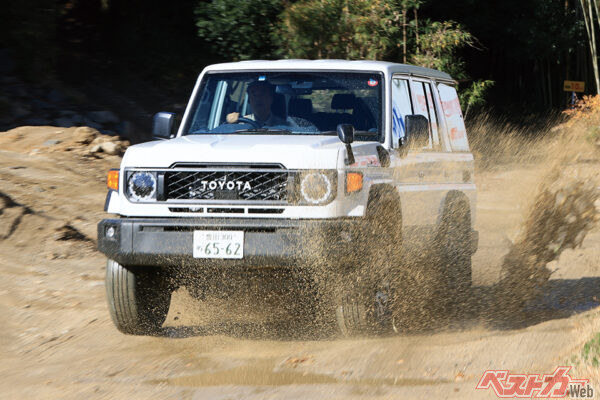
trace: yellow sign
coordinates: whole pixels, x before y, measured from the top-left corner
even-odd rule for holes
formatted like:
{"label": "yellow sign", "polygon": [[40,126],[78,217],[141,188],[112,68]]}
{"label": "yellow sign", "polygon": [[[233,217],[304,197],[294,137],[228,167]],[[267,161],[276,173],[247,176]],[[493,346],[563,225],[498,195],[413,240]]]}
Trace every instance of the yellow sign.
{"label": "yellow sign", "polygon": [[571,81],[565,80],[564,83],[564,91],[580,92],[584,92],[585,88],[585,82],[581,81]]}

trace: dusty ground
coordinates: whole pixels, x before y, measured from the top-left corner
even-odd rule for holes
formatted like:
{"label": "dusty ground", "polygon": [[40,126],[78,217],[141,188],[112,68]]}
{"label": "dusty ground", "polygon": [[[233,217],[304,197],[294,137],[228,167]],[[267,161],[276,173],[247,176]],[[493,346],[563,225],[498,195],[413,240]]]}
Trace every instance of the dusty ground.
{"label": "dusty ground", "polygon": [[[91,399],[99,398],[256,399],[282,398],[297,399],[495,398],[494,393],[474,390],[478,380],[486,369],[508,369],[516,373],[549,373],[565,363],[600,326],[600,232],[596,226],[579,249],[566,251],[551,267],[556,270],[543,299],[530,304],[526,322],[512,324],[491,319],[485,310],[487,289],[499,279],[501,259],[508,249],[508,239],[520,225],[525,206],[540,178],[543,164],[506,165],[491,172],[481,172],[475,177],[479,188],[477,229],[480,233],[480,248],[473,258],[475,290],[467,314],[451,322],[449,326],[419,334],[376,338],[342,339],[311,332],[285,337],[275,335],[264,307],[245,307],[241,313],[256,311],[262,317],[243,319],[222,312],[239,308],[232,301],[193,302],[183,289],[175,294],[165,330],[166,337],[130,337],[117,332],[110,320],[104,294],[104,258],[94,247],[96,222],[104,217],[105,171],[120,164],[117,156],[100,155],[92,156],[74,151],[51,151],[62,144],[46,141],[54,137],[67,144],[73,132],[60,128],[34,128],[20,131],[28,141],[0,140],[0,309],[4,322],[0,327],[0,391],[2,398]],[[597,371],[581,368],[576,372],[587,374],[600,391]],[[258,294],[247,303],[264,304]],[[599,170],[600,164],[592,161],[585,167]]]}

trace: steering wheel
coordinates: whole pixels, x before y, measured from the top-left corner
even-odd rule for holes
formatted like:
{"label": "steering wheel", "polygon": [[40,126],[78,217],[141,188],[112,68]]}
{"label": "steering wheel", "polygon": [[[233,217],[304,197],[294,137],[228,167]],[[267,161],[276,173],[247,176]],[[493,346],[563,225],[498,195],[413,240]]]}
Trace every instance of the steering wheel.
{"label": "steering wheel", "polygon": [[251,125],[252,127],[256,129],[260,129],[261,127],[258,123],[258,122],[249,118],[243,117],[238,117],[237,121],[234,123],[238,124],[242,123]]}

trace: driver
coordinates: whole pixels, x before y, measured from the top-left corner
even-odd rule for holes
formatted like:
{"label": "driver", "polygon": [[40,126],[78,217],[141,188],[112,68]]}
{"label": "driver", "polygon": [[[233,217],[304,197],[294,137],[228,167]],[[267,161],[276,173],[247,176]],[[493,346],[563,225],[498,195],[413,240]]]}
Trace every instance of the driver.
{"label": "driver", "polygon": [[[247,115],[243,118],[247,118],[256,121],[260,127],[267,126],[271,126],[288,125],[288,123],[283,119],[273,114],[271,108],[273,103],[275,87],[266,81],[256,81],[249,84],[247,91],[248,95],[248,102],[252,108],[253,114]],[[239,113],[234,112],[227,115],[226,119],[227,123],[237,123],[239,118]]]}

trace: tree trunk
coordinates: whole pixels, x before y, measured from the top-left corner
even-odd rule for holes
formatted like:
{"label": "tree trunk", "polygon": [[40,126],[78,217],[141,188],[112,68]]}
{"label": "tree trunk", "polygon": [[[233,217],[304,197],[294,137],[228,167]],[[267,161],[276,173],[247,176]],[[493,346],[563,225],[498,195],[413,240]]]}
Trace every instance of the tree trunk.
{"label": "tree trunk", "polygon": [[552,76],[551,63],[550,59],[547,59],[547,77],[548,91],[548,95],[549,107],[552,108],[553,106],[552,85]]}
{"label": "tree trunk", "polygon": [[587,0],[588,2],[590,25],[591,39],[593,46],[593,53],[592,58],[593,65],[596,88],[596,93],[600,92],[600,73],[598,65],[598,61],[597,44],[595,34],[596,28],[596,24],[598,24],[598,14],[596,13],[596,18],[594,18],[594,13],[592,7],[592,1],[596,7],[597,12],[597,6],[595,0]]}
{"label": "tree trunk", "polygon": [[416,47],[416,53],[418,56],[419,52],[419,32],[418,15],[418,11],[416,7],[414,10],[415,23],[415,27]]}
{"label": "tree trunk", "polygon": [[583,16],[588,37],[588,41],[590,50],[590,55],[592,59],[592,63],[595,82],[596,94],[600,89],[600,73],[598,69],[598,62],[595,32],[596,27],[593,10],[591,2],[595,0],[580,0],[581,7],[583,12]]}
{"label": "tree trunk", "polygon": [[402,12],[403,20],[403,63],[407,63],[407,12],[406,8],[403,8]]}

